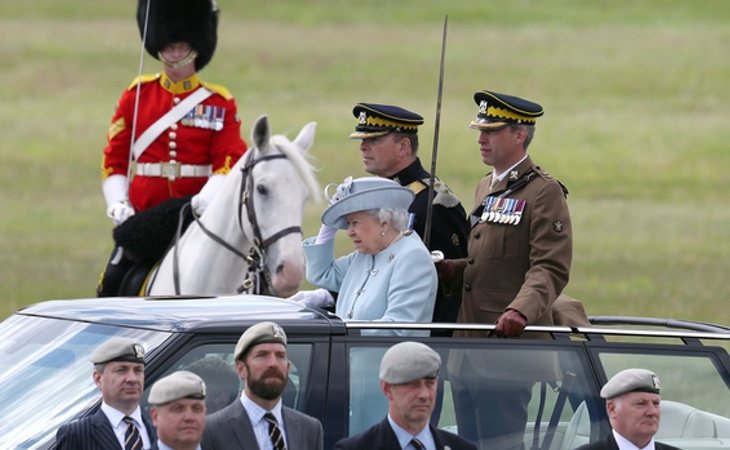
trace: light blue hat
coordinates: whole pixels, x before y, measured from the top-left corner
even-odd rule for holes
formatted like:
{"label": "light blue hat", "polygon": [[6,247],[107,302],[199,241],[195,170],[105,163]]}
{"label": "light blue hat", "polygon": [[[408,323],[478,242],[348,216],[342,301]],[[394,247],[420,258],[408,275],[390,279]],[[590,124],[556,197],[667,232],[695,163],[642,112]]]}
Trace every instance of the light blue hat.
{"label": "light blue hat", "polygon": [[402,210],[407,211],[415,196],[411,190],[402,186],[390,179],[378,177],[365,177],[354,179],[348,176],[337,188],[335,194],[330,197],[325,189],[326,196],[330,198],[330,206],[321,214],[321,222],[326,225],[342,229],[348,229],[345,216],[351,213],[370,210],[387,209]]}

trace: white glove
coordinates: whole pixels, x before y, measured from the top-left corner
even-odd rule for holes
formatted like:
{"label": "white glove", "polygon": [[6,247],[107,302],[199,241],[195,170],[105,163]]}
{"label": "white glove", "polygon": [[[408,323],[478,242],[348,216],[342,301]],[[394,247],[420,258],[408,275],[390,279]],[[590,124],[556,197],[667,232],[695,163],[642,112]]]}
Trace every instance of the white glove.
{"label": "white glove", "polygon": [[135,214],[134,210],[130,203],[126,200],[122,200],[110,205],[107,209],[107,216],[113,220],[115,226],[119,225]]}
{"label": "white glove", "polygon": [[191,201],[191,205],[195,213],[199,216],[203,214],[225,181],[225,175],[219,174],[211,176],[198,194],[192,197]]}
{"label": "white glove", "polygon": [[301,304],[307,307],[317,307],[321,308],[333,306],[335,302],[334,299],[328,290],[320,288],[313,290],[308,290],[300,291],[287,299]]}
{"label": "white glove", "polygon": [[338,229],[337,228],[322,224],[320,228],[319,233],[315,241],[315,244],[320,244],[328,242],[334,239],[334,237]]}
{"label": "white glove", "polygon": [[134,214],[134,210],[131,206],[128,200],[128,180],[127,176],[117,174],[110,176],[103,181],[102,190],[107,206],[106,214],[113,220],[115,225],[119,225]]}

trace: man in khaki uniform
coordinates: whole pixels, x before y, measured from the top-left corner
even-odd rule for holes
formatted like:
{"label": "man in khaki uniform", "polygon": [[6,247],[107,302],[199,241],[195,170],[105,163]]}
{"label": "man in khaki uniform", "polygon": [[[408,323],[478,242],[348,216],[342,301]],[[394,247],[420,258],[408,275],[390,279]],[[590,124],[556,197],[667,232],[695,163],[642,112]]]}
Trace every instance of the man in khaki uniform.
{"label": "man in khaki uniform", "polygon": [[[553,325],[552,306],[568,282],[572,253],[572,229],[566,198],[567,192],[559,182],[533,163],[526,151],[534,135],[536,119],[544,114],[539,104],[513,96],[485,90],[475,93],[474,98],[479,110],[476,118],[468,126],[479,131],[478,142],[482,161],[494,169],[479,182],[472,212],[467,259],[445,260],[439,264],[440,276],[463,282],[462,301],[458,322],[495,324],[494,334],[501,337],[520,337],[526,325]],[[447,366],[458,374],[474,374],[467,379],[452,378],[457,408],[465,421],[459,423],[460,434],[492,448],[521,449],[532,385],[541,375],[528,370],[505,377],[503,372],[510,369],[505,361],[477,361],[467,353],[453,352]],[[554,372],[554,363],[527,361],[527,365]],[[457,334],[481,334],[474,332],[462,332]]]}

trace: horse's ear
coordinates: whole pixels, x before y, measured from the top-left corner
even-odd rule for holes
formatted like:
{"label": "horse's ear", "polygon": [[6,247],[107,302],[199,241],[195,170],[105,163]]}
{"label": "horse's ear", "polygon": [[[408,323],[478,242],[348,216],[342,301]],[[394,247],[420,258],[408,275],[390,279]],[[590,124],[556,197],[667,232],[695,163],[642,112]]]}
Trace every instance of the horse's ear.
{"label": "horse's ear", "polygon": [[304,126],[295,139],[294,143],[297,147],[301,148],[305,151],[309,150],[313,143],[317,124],[316,122],[310,122]]}
{"label": "horse's ear", "polygon": [[251,139],[254,145],[259,151],[263,151],[267,148],[270,137],[270,128],[268,118],[265,114],[258,117],[255,122],[252,130]]}

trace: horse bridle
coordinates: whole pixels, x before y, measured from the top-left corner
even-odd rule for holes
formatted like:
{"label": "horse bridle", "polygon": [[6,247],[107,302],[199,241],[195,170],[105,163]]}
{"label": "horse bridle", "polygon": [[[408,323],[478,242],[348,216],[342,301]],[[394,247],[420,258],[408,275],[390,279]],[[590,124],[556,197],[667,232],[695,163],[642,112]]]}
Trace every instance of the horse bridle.
{"label": "horse bridle", "polygon": [[[271,273],[266,265],[266,251],[274,242],[291,233],[302,233],[301,226],[292,226],[284,228],[265,239],[263,239],[255,211],[253,190],[254,186],[252,171],[253,167],[262,162],[276,159],[287,158],[285,154],[264,155],[258,159],[252,158],[246,162],[241,169],[242,173],[241,188],[239,197],[238,216],[240,231],[245,235],[241,214],[241,209],[246,206],[247,217],[253,233],[253,239],[249,239],[252,245],[246,258],[249,264],[248,274],[239,289],[239,293],[244,292],[258,294],[271,294]],[[261,280],[262,276],[266,284],[262,285]]]}
{"label": "horse bridle", "polygon": [[[238,293],[259,294],[267,295],[272,293],[271,278],[270,272],[265,263],[267,249],[276,241],[289,234],[303,231],[300,226],[291,226],[283,229],[273,234],[264,240],[261,231],[255,212],[253,195],[254,183],[252,172],[253,167],[259,163],[275,159],[287,158],[284,154],[266,155],[257,159],[252,158],[241,167],[241,178],[238,207],[238,218],[239,228],[243,236],[248,238],[251,245],[247,255],[242,252],[208,229],[202,222],[189,204],[184,205],[189,207],[195,221],[203,232],[210,238],[223,247],[247,262],[249,267],[245,278],[237,290]],[[180,295],[179,270],[177,247],[181,234],[181,226],[185,208],[181,209],[180,218],[173,251],[173,278],[176,295]],[[247,211],[247,217],[254,235],[252,239],[247,236],[241,216],[242,209],[245,204]],[[265,284],[261,283],[263,277]]]}

